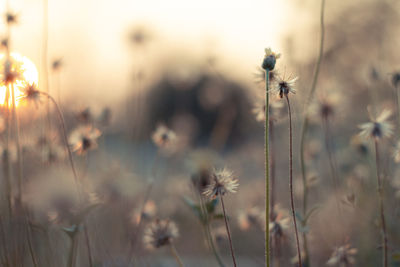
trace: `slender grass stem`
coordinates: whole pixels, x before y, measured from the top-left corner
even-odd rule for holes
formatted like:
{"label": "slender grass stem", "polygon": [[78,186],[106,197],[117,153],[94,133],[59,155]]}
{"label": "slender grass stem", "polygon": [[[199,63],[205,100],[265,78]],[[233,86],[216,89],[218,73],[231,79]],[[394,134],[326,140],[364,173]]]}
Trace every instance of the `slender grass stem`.
{"label": "slender grass stem", "polygon": [[204,222],[201,222],[205,233],[207,242],[213,253],[220,267],[225,267],[225,266],[218,252],[214,243],[213,238],[211,234],[211,227],[209,218],[207,210],[205,206],[204,200],[202,196],[197,192],[196,196],[197,195],[199,199],[200,204],[200,208],[205,220]]}
{"label": "slender grass stem", "polygon": [[400,129],[400,94],[399,90],[400,92],[400,88],[397,84],[395,87],[395,88],[397,96],[397,103],[398,119],[398,124],[399,122],[398,126]]}
{"label": "slender grass stem", "polygon": [[153,188],[153,182],[149,182],[151,183],[149,184],[147,190],[143,199],[142,205],[140,207],[140,213],[139,220],[136,227],[134,234],[132,238],[131,248],[129,252],[129,262],[133,262],[132,261],[134,257],[134,253],[136,249],[136,247],[138,243],[138,238],[142,228],[144,212],[145,207],[150,197],[151,192]]}
{"label": "slender grass stem", "polygon": [[376,139],[374,140],[375,148],[375,153],[377,178],[378,190],[379,205],[380,213],[381,225],[382,235],[383,257],[383,266],[386,267],[388,266],[388,247],[387,232],[384,213],[383,192],[383,181],[381,177],[380,176],[380,162],[379,151],[378,140]]}
{"label": "slender grass stem", "polygon": [[71,245],[70,249],[69,254],[67,265],[67,267],[73,267],[75,265],[77,253],[78,243],[78,235],[75,233],[72,238],[71,241]]}
{"label": "slender grass stem", "polygon": [[[325,0],[321,0],[320,19],[320,35],[319,52],[316,65],[314,72],[313,79],[311,87],[307,100],[305,104],[305,116],[302,124],[302,128],[300,142],[300,161],[301,169],[303,184],[303,215],[307,214],[307,205],[308,189],[306,185],[306,169],[304,156],[305,152],[305,138],[306,134],[309,124],[309,119],[308,114],[309,110],[308,108],[314,96],[319,75],[322,60],[323,56],[324,44],[325,35],[324,16],[325,4]],[[304,232],[303,237],[304,241],[305,265],[309,267],[310,266],[310,257],[307,243],[308,243],[306,234]]]}
{"label": "slender grass stem", "polygon": [[84,223],[83,228],[84,228],[84,232],[87,248],[88,254],[89,266],[92,267],[93,267],[93,261],[91,245],[88,232],[86,223]]}
{"label": "slender grass stem", "polygon": [[52,102],[56,108],[56,110],[58,115],[62,130],[62,134],[67,151],[70,164],[73,174],[79,198],[81,197],[81,191],[80,184],[77,173],[74,163],[71,149],[68,142],[67,134],[66,130],[65,121],[61,110],[59,106],[55,100],[52,96],[45,92],[40,92],[41,94],[45,96]]}
{"label": "slender grass stem", "polygon": [[[340,204],[339,189],[339,183],[337,166],[333,151],[333,148],[332,148],[330,131],[329,122],[328,118],[324,117],[323,122],[325,145],[328,157],[329,166],[331,173],[332,181],[334,189],[335,200],[337,208],[337,210],[339,218],[343,218],[343,216]],[[344,242],[345,241],[343,235],[342,233],[342,242]]]}
{"label": "slender grass stem", "polygon": [[9,101],[10,93],[9,86],[6,86],[6,93],[5,100],[6,112],[5,129],[6,127],[5,144],[5,152],[3,155],[4,168],[3,166],[6,188],[6,193],[8,204],[8,210],[10,218],[12,215],[12,198],[11,173],[11,168],[10,153],[9,142],[11,133],[10,130],[10,110]]}
{"label": "slender grass stem", "polygon": [[10,83],[11,88],[12,106],[12,117],[13,125],[15,133],[15,139],[17,150],[17,178],[18,188],[17,199],[18,203],[21,203],[22,195],[22,175],[23,170],[22,155],[22,151],[21,147],[20,142],[19,124],[16,109],[16,104],[15,91],[13,83]]}
{"label": "slender grass stem", "polygon": [[8,247],[6,239],[6,234],[4,225],[3,220],[3,218],[0,214],[0,223],[1,239],[3,251],[4,257],[3,262],[5,262],[6,266],[10,266],[10,263]]}
{"label": "slender grass stem", "polygon": [[[15,133],[15,140],[17,148],[17,178],[18,186],[17,201],[18,205],[22,205],[22,188],[23,166],[22,151],[20,141],[19,122],[16,109],[16,103],[14,83],[10,83],[11,88],[12,108],[12,119]],[[29,250],[34,266],[37,267],[38,265],[36,257],[33,248],[31,233],[31,226],[29,222],[29,215],[27,210],[23,206],[23,210],[25,214],[26,232],[27,241]]]}
{"label": "slender grass stem", "polygon": [[289,98],[286,94],[285,96],[286,100],[288,109],[289,125],[289,180],[290,196],[291,204],[292,216],[294,225],[296,242],[298,258],[298,267],[302,267],[302,261],[300,247],[298,233],[297,224],[296,219],[294,202],[293,189],[293,146],[292,141],[293,143],[292,130],[292,123],[291,108]]}
{"label": "slender grass stem", "polygon": [[270,235],[269,231],[270,211],[269,212],[270,204],[270,180],[269,182],[270,176],[270,172],[269,168],[270,164],[269,159],[269,71],[267,68],[265,71],[265,142],[265,185],[266,189],[265,190],[266,194],[265,201],[265,217],[266,215],[265,222],[265,248],[266,266],[269,267],[270,265]]}
{"label": "slender grass stem", "polygon": [[171,252],[171,253],[175,259],[177,263],[180,266],[178,267],[183,267],[183,264],[181,258],[180,258],[174,245],[172,244],[174,243],[170,243],[169,247]]}
{"label": "slender grass stem", "polygon": [[228,223],[226,213],[224,202],[222,195],[220,195],[221,203],[223,211],[224,218],[225,224],[229,241],[230,249],[233,262],[234,266],[235,267],[237,266],[234,252],[233,245],[230,232]]}

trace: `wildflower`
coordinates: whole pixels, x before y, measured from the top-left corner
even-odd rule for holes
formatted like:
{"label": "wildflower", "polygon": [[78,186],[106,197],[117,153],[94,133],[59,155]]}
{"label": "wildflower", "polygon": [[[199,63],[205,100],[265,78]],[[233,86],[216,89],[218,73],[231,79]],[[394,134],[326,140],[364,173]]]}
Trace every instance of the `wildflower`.
{"label": "wildflower", "polygon": [[101,132],[97,129],[93,127],[89,126],[83,126],[79,127],[71,133],[70,138],[70,143],[73,147],[73,151],[77,152],[78,155],[84,154],[88,151],[97,147],[97,141],[96,143],[97,138],[101,135]]}
{"label": "wildflower", "polygon": [[131,32],[130,37],[131,41],[136,45],[138,46],[142,46],[150,41],[151,37],[151,35],[149,31],[143,26],[139,25],[141,26],[138,26]]}
{"label": "wildflower", "polygon": [[253,207],[249,209],[248,210],[239,212],[238,219],[239,224],[239,228],[246,231],[247,230],[252,226],[258,226],[263,225],[263,216],[264,218],[262,211],[257,207]]}
{"label": "wildflower", "polygon": [[400,140],[396,145],[395,149],[393,153],[394,160],[396,163],[400,163]]}
{"label": "wildflower", "polygon": [[84,124],[92,123],[93,119],[92,113],[89,107],[88,107],[84,109],[83,109],[76,114],[76,119],[77,117],[78,121],[82,122]]}
{"label": "wildflower", "polygon": [[53,71],[57,71],[61,69],[63,62],[62,64],[62,59],[60,58],[55,60],[52,63],[52,69]]}
{"label": "wildflower", "polygon": [[360,137],[361,136],[357,134],[352,137],[350,143],[359,153],[363,155],[367,155],[369,150],[368,145],[364,139]]}
{"label": "wildflower", "polygon": [[35,83],[31,83],[25,82],[24,83],[23,87],[21,87],[21,91],[23,92],[23,96],[22,97],[28,101],[30,101],[34,102],[36,106],[37,106],[40,101],[40,98],[41,94],[37,87]]}
{"label": "wildflower", "polygon": [[154,202],[155,201],[150,200],[148,201],[147,201],[141,213],[141,215],[139,210],[133,212],[131,216],[131,222],[134,224],[138,224],[140,221],[142,216],[142,219],[147,220],[151,219],[155,214],[157,210],[157,208]]}
{"label": "wildflower", "polygon": [[221,170],[214,170],[212,177],[211,183],[208,185],[203,193],[205,196],[214,198],[215,197],[219,195],[223,195],[228,192],[232,193],[236,193],[237,189],[239,185],[237,179],[233,178],[233,173],[229,170],[225,168]]}
{"label": "wildflower", "polygon": [[280,238],[284,237],[285,236],[285,232],[289,227],[290,222],[290,218],[289,218],[284,210],[280,210],[277,206],[273,209],[276,210],[274,213],[275,214],[272,219],[269,223],[269,231],[273,237]]}
{"label": "wildflower", "polygon": [[153,141],[158,147],[167,151],[171,151],[174,147],[176,143],[176,139],[177,139],[175,132],[171,130],[164,125],[160,124],[156,129],[152,136]]}
{"label": "wildflower", "polygon": [[346,245],[336,248],[332,254],[331,258],[328,260],[326,264],[331,266],[336,265],[341,265],[348,266],[349,264],[353,265],[355,263],[355,259],[354,257],[357,253],[357,249],[355,248],[351,248],[350,244],[346,244]]}
{"label": "wildflower", "polygon": [[9,23],[9,25],[16,24],[18,21],[18,17],[15,13],[7,12],[5,15],[5,19],[8,25]]}
{"label": "wildflower", "polygon": [[213,236],[216,242],[219,244],[223,243],[227,238],[226,231],[225,227],[221,226],[213,230]]}
{"label": "wildflower", "polygon": [[209,168],[205,168],[205,167],[195,172],[197,173],[192,174],[191,179],[192,182],[196,190],[201,193],[210,185],[212,178],[212,172]]}
{"label": "wildflower", "polygon": [[4,38],[0,40],[2,41],[0,42],[2,47],[7,48],[8,48],[9,44],[9,42],[8,38]]}
{"label": "wildflower", "polygon": [[377,140],[384,137],[389,137],[392,135],[394,126],[386,120],[391,116],[391,111],[387,109],[384,109],[376,118],[376,119],[371,116],[370,112],[369,111],[369,115],[371,122],[369,122],[359,125],[360,130],[362,131],[358,134],[362,137],[367,138],[371,137]]}
{"label": "wildflower", "polygon": [[277,79],[274,86],[272,87],[271,92],[274,93],[278,93],[281,99],[284,96],[288,96],[289,92],[290,93],[296,94],[296,90],[294,88],[295,83],[298,79],[298,77],[295,77],[291,79],[277,78]]}
{"label": "wildflower", "polygon": [[20,74],[16,69],[15,63],[14,63],[7,59],[4,64],[4,76],[3,80],[6,85],[14,83],[20,76]]}
{"label": "wildflower", "polygon": [[276,62],[277,59],[280,58],[280,54],[272,51],[271,48],[265,48],[265,54],[264,59],[262,63],[262,67],[264,70],[271,71],[274,69]]}
{"label": "wildflower", "polygon": [[145,245],[148,249],[152,249],[159,248],[165,245],[170,245],[178,236],[178,229],[175,223],[169,220],[161,220],[157,219],[156,221],[152,223],[145,229],[144,234],[143,241]]}
{"label": "wildflower", "polygon": [[397,87],[400,83],[400,73],[398,72],[397,72],[393,74],[392,77],[392,82],[393,86],[397,88]]}

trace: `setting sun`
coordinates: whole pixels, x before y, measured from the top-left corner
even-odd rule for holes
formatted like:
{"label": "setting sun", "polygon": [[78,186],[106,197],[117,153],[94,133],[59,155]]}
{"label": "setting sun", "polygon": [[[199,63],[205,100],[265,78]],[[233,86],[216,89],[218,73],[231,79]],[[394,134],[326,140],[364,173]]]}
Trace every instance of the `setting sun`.
{"label": "setting sun", "polygon": [[[19,103],[23,94],[22,89],[26,83],[31,84],[38,84],[38,72],[33,62],[26,57],[21,55],[17,53],[11,53],[11,58],[12,62],[11,71],[18,72],[19,76],[14,83],[16,103],[17,107]],[[6,86],[2,85],[0,88],[0,105],[4,105],[6,100]],[[1,53],[0,58],[1,65],[4,67],[5,55]],[[8,103],[10,104],[12,103],[11,96]]]}

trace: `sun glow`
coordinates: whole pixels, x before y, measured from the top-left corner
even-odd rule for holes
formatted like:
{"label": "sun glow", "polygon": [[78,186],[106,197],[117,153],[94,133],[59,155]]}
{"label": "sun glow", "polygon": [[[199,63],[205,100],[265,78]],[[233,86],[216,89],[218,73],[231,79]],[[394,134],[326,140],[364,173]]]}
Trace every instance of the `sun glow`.
{"label": "sun glow", "polygon": [[[38,72],[33,62],[26,57],[21,55],[17,53],[10,53],[10,59],[12,63],[10,71],[19,74],[13,84],[15,92],[16,106],[20,104],[23,94],[23,88],[28,84],[38,84]],[[6,94],[7,88],[3,81],[0,87],[0,105],[6,105]],[[0,65],[2,80],[4,81],[5,70],[4,68],[6,61],[6,57],[4,54],[0,54]],[[12,105],[11,93],[8,101],[10,106]]]}

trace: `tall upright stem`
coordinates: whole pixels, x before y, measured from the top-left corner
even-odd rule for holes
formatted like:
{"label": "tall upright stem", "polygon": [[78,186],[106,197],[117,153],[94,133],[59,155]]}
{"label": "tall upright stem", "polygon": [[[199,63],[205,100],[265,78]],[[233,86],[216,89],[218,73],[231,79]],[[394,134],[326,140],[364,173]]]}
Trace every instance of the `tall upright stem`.
{"label": "tall upright stem", "polygon": [[[303,184],[303,215],[307,214],[307,203],[308,189],[306,185],[306,169],[304,157],[305,151],[305,138],[306,134],[309,124],[309,119],[308,114],[309,110],[308,108],[314,96],[318,79],[321,64],[323,56],[324,42],[325,33],[324,22],[324,18],[325,0],[321,0],[320,19],[320,27],[321,35],[320,33],[319,54],[317,60],[310,92],[308,96],[307,100],[305,104],[305,116],[303,121],[300,142],[300,161],[301,169]],[[305,265],[309,267],[310,265],[310,260],[307,242],[307,237],[305,233],[303,235],[304,241]]]}
{"label": "tall upright stem", "polygon": [[291,206],[293,222],[294,225],[296,242],[298,258],[298,267],[302,267],[302,263],[300,247],[298,233],[297,224],[296,219],[294,202],[293,189],[293,158],[292,129],[292,125],[291,108],[289,100],[288,95],[285,95],[286,100],[288,109],[289,125],[289,182],[290,194]]}
{"label": "tall upright stem", "polygon": [[381,226],[382,234],[383,256],[383,266],[386,267],[388,266],[388,251],[387,242],[388,244],[386,226],[384,213],[383,192],[383,181],[381,177],[380,176],[380,162],[378,141],[376,138],[374,141],[375,146],[376,164],[377,179],[378,189],[379,207],[380,211]]}
{"label": "tall upright stem", "polygon": [[[331,142],[330,132],[329,121],[327,117],[323,117],[323,124],[325,132],[325,144],[328,157],[328,160],[332,178],[332,181],[334,189],[335,200],[337,208],[338,216],[338,218],[345,218],[342,216],[342,212],[340,204],[339,189],[339,181],[337,171],[337,164],[335,159],[333,150]],[[345,241],[342,232],[341,234],[341,242]]]}
{"label": "tall upright stem", "polygon": [[233,245],[230,232],[229,226],[227,220],[226,212],[224,202],[222,195],[220,195],[221,202],[223,211],[224,219],[226,228],[229,241],[230,249],[233,262],[234,266],[235,267],[237,266],[235,257],[234,252]]}
{"label": "tall upright stem", "polygon": [[265,204],[265,217],[266,215],[265,222],[265,246],[266,266],[269,267],[270,265],[270,236],[269,229],[270,213],[269,209],[270,203],[270,194],[269,181],[270,177],[269,170],[269,71],[267,68],[265,71],[265,184],[266,188],[265,195],[266,193]]}

